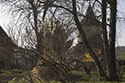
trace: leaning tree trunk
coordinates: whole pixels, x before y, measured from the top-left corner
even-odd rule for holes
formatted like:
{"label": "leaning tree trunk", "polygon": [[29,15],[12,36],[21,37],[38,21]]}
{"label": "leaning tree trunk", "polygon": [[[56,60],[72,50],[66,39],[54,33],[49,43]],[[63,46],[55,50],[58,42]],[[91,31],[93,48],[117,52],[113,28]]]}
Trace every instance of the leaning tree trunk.
{"label": "leaning tree trunk", "polygon": [[115,46],[116,32],[116,20],[117,6],[117,0],[111,0],[110,7],[110,25],[109,38],[109,42],[110,48],[109,46],[110,52],[108,58],[108,64],[109,72],[110,80],[113,81],[118,81],[118,78],[116,68],[116,61],[115,50]]}
{"label": "leaning tree trunk", "polygon": [[93,50],[90,46],[88,42],[85,34],[82,28],[81,23],[80,23],[77,15],[76,4],[76,0],[72,0],[73,12],[74,20],[79,31],[82,37],[83,42],[84,40],[85,45],[89,52],[91,56],[94,60],[97,68],[97,70],[99,73],[100,77],[106,77],[106,74],[105,74],[100,62],[98,58]]}

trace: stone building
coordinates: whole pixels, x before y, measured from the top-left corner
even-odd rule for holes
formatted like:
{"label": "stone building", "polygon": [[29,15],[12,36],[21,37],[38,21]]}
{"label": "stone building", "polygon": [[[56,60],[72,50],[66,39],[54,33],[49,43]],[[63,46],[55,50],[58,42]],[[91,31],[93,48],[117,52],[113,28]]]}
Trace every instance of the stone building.
{"label": "stone building", "polygon": [[34,64],[34,61],[36,57],[35,56],[36,54],[34,53],[36,52],[30,49],[26,49],[19,47],[15,44],[13,42],[11,39],[6,33],[0,25],[0,70],[3,69],[14,69],[12,68],[16,69],[14,68],[22,69],[26,69],[27,66],[31,68],[31,66],[35,65]]}
{"label": "stone building", "polygon": [[7,68],[8,69],[11,65],[12,63],[10,62],[13,62],[13,58],[9,58],[13,56],[13,53],[14,49],[18,48],[17,47],[13,42],[11,39],[2,28],[0,25],[0,69]]}
{"label": "stone building", "polygon": [[92,48],[97,48],[101,49],[103,46],[102,47],[103,44],[101,36],[102,36],[101,33],[101,25],[99,21],[97,20],[96,16],[93,11],[92,6],[91,8],[90,4],[86,12],[85,16],[81,22],[83,29],[87,38],[89,43]]}
{"label": "stone building", "polygon": [[119,56],[124,54],[125,56],[125,46],[117,46],[116,49],[116,56]]}

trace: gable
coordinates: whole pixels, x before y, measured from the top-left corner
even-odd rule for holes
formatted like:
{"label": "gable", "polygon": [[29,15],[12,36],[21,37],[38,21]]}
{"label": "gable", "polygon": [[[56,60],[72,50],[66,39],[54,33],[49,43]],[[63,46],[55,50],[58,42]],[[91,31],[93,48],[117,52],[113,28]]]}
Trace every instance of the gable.
{"label": "gable", "polygon": [[11,39],[6,33],[0,25],[0,47],[17,47],[13,42]]}

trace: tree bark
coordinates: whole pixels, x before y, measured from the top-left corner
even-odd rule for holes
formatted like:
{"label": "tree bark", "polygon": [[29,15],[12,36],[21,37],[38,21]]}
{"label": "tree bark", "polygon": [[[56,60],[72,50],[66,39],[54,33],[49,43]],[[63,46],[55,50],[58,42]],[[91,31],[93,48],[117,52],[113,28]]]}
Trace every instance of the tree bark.
{"label": "tree bark", "polygon": [[116,32],[116,20],[117,6],[117,0],[112,0],[114,1],[111,0],[110,7],[110,12],[111,10],[110,15],[110,27],[109,36],[109,40],[110,48],[109,46],[110,50],[110,51],[108,59],[108,64],[109,72],[110,80],[113,81],[118,81],[118,77],[116,69],[116,61],[115,50],[115,46]]}
{"label": "tree bark", "polygon": [[34,20],[34,28],[33,26],[37,39],[37,43],[36,47],[39,54],[42,55],[42,45],[41,32],[38,31],[38,13],[36,5],[33,4],[33,2],[30,2],[30,3],[32,7]]}
{"label": "tree bark", "polygon": [[107,17],[106,13],[108,13],[106,11],[107,7],[106,0],[102,0],[102,30],[103,40],[104,52],[105,62],[104,60],[105,64],[105,69],[107,69],[107,63],[108,65],[107,61],[109,53],[109,46],[107,34],[107,22],[106,21]]}
{"label": "tree bark", "polygon": [[85,45],[89,52],[91,56],[94,60],[97,68],[97,70],[99,73],[100,77],[106,77],[106,74],[105,74],[100,62],[93,50],[90,46],[88,42],[85,34],[83,30],[80,22],[77,15],[76,4],[76,0],[72,0],[73,12],[74,20],[79,31],[82,37],[83,42],[84,40]]}

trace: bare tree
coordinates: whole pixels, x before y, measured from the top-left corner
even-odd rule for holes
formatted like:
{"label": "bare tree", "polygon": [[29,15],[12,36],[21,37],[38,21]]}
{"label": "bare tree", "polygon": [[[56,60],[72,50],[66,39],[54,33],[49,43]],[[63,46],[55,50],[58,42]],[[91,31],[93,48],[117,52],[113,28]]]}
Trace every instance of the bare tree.
{"label": "bare tree", "polygon": [[[61,18],[61,15],[64,19],[65,17],[65,23],[67,22],[66,17],[68,17],[68,21],[72,21],[70,22],[75,23],[84,41],[86,47],[90,53],[90,54],[95,61],[96,66],[100,76],[106,77],[106,74],[105,74],[100,62],[96,56],[96,54],[93,50],[89,44],[84,31],[82,28],[79,17],[87,17],[83,14],[82,14],[80,10],[83,9],[84,4],[79,4],[82,3],[80,0],[69,0],[65,1],[57,0],[20,0],[2,0],[3,3],[9,3],[11,6],[12,13],[15,13],[20,19],[21,23],[24,24],[25,28],[26,31],[30,31],[28,33],[28,35],[32,33],[36,38],[35,42],[36,42],[35,48],[37,49],[39,53],[38,54],[40,55],[44,52],[40,49],[42,49],[42,38],[39,36],[41,35],[39,27],[40,23],[44,21],[45,19],[46,18],[52,16],[56,18]],[[102,22],[99,23],[102,23],[102,28],[104,44],[105,53],[109,70],[110,76],[112,80],[116,80],[117,76],[116,72],[115,57],[115,42],[116,24],[116,10],[117,0],[113,1],[108,1],[102,0],[102,3],[97,0],[94,0],[94,2],[98,2],[102,7]],[[107,3],[110,7],[110,20],[109,24],[105,21],[107,21],[106,11],[107,7]],[[107,26],[111,28],[110,29],[109,34],[107,31]],[[71,20],[73,18],[74,18],[74,21]],[[87,19],[91,19],[91,20],[93,19],[89,18]],[[79,11],[77,10],[78,8],[79,10]],[[31,38],[30,36],[29,38]],[[83,1],[84,3],[84,0]],[[113,73],[114,72],[116,73]]]}
{"label": "bare tree", "polygon": [[[44,20],[44,22],[42,26],[41,33],[42,40],[41,44],[42,42],[43,58],[46,60],[41,59],[41,62],[39,62],[39,65],[42,65],[35,68],[38,68],[39,73],[41,77],[47,80],[62,80],[64,81],[70,78],[71,77],[70,75],[71,73],[67,65],[67,60],[66,58],[68,57],[67,54],[68,51],[72,45],[73,40],[72,36],[71,36],[74,31],[74,28],[68,27],[68,25],[63,25],[63,22],[57,22],[58,20],[51,19],[49,20]],[[42,72],[42,71],[46,71],[47,72]]]}
{"label": "bare tree", "polygon": [[[104,43],[105,55],[107,62],[109,72],[109,76],[111,81],[117,81],[118,79],[116,68],[116,64],[115,51],[116,34],[116,20],[117,6],[117,0],[109,2],[108,2],[104,0],[102,0],[102,16],[103,14],[102,22],[103,36]],[[108,34],[107,27],[107,2],[110,6],[110,18],[109,16],[110,21],[109,26],[110,24],[109,28],[109,32]],[[109,37],[108,39],[108,35],[109,33]]]}

